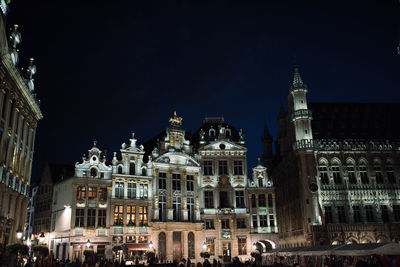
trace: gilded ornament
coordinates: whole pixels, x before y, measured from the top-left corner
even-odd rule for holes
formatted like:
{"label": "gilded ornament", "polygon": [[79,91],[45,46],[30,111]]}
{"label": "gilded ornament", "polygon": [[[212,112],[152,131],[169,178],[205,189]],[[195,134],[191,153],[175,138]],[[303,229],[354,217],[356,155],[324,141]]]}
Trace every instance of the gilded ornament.
{"label": "gilded ornament", "polygon": [[171,117],[169,120],[170,123],[174,125],[181,125],[182,123],[182,117],[178,117],[176,113],[176,111],[174,111],[174,117]]}

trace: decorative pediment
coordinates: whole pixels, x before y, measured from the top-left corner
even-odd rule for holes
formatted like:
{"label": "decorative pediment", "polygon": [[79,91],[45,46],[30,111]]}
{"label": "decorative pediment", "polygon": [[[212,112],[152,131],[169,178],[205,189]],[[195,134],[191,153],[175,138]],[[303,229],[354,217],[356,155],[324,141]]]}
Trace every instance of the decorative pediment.
{"label": "decorative pediment", "polygon": [[200,164],[193,158],[192,157],[185,153],[179,152],[169,152],[167,153],[162,155],[153,161],[156,163],[165,163],[179,165],[191,166],[200,167]]}
{"label": "decorative pediment", "polygon": [[235,143],[229,141],[223,140],[218,140],[203,147],[202,150],[236,150],[247,151],[247,148],[243,146],[241,146]]}

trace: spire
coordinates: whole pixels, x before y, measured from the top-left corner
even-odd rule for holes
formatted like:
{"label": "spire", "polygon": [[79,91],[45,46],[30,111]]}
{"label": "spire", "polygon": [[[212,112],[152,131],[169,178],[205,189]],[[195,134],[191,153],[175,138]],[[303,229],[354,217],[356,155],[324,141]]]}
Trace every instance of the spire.
{"label": "spire", "polygon": [[267,123],[265,117],[264,119],[264,136],[270,136],[270,135]]}
{"label": "spire", "polygon": [[292,88],[306,88],[306,86],[303,82],[300,75],[299,71],[298,66],[295,66],[294,71],[294,78]]}

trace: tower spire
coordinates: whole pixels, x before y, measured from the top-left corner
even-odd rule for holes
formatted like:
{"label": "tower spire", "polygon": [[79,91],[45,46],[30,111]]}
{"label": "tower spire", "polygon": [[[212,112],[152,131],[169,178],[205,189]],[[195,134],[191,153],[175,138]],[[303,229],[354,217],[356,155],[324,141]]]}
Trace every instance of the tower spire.
{"label": "tower spire", "polygon": [[291,87],[295,88],[306,87],[306,86],[303,82],[301,78],[301,75],[300,75],[298,66],[295,66],[294,69],[294,73],[293,86]]}

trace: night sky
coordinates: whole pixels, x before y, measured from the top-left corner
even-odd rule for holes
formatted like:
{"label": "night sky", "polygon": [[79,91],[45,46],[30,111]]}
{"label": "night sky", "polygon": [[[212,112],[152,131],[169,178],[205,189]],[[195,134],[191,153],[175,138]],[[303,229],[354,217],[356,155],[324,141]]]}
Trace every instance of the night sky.
{"label": "night sky", "polygon": [[90,149],[95,138],[99,147],[107,147],[109,160],[113,151],[119,151],[122,142],[127,142],[134,130],[140,144],[168,127],[168,120],[175,110],[183,119],[184,130],[195,132],[205,116],[224,116],[226,122],[246,132],[249,168],[253,168],[262,152],[261,137],[265,118],[275,138],[278,132],[276,117],[281,102],[286,106],[286,93],[292,82],[294,63],[299,64],[303,80],[309,87],[308,100],[316,102],[399,102],[400,57],[396,51],[400,35],[400,3],[396,1],[222,1],[52,1],[12,0],[7,22],[9,28],[15,23],[19,24],[23,42],[20,47],[20,67],[27,67],[29,57],[34,57],[37,66],[36,87],[44,118],[38,125],[32,181],[38,180],[45,162],[74,164]]}

